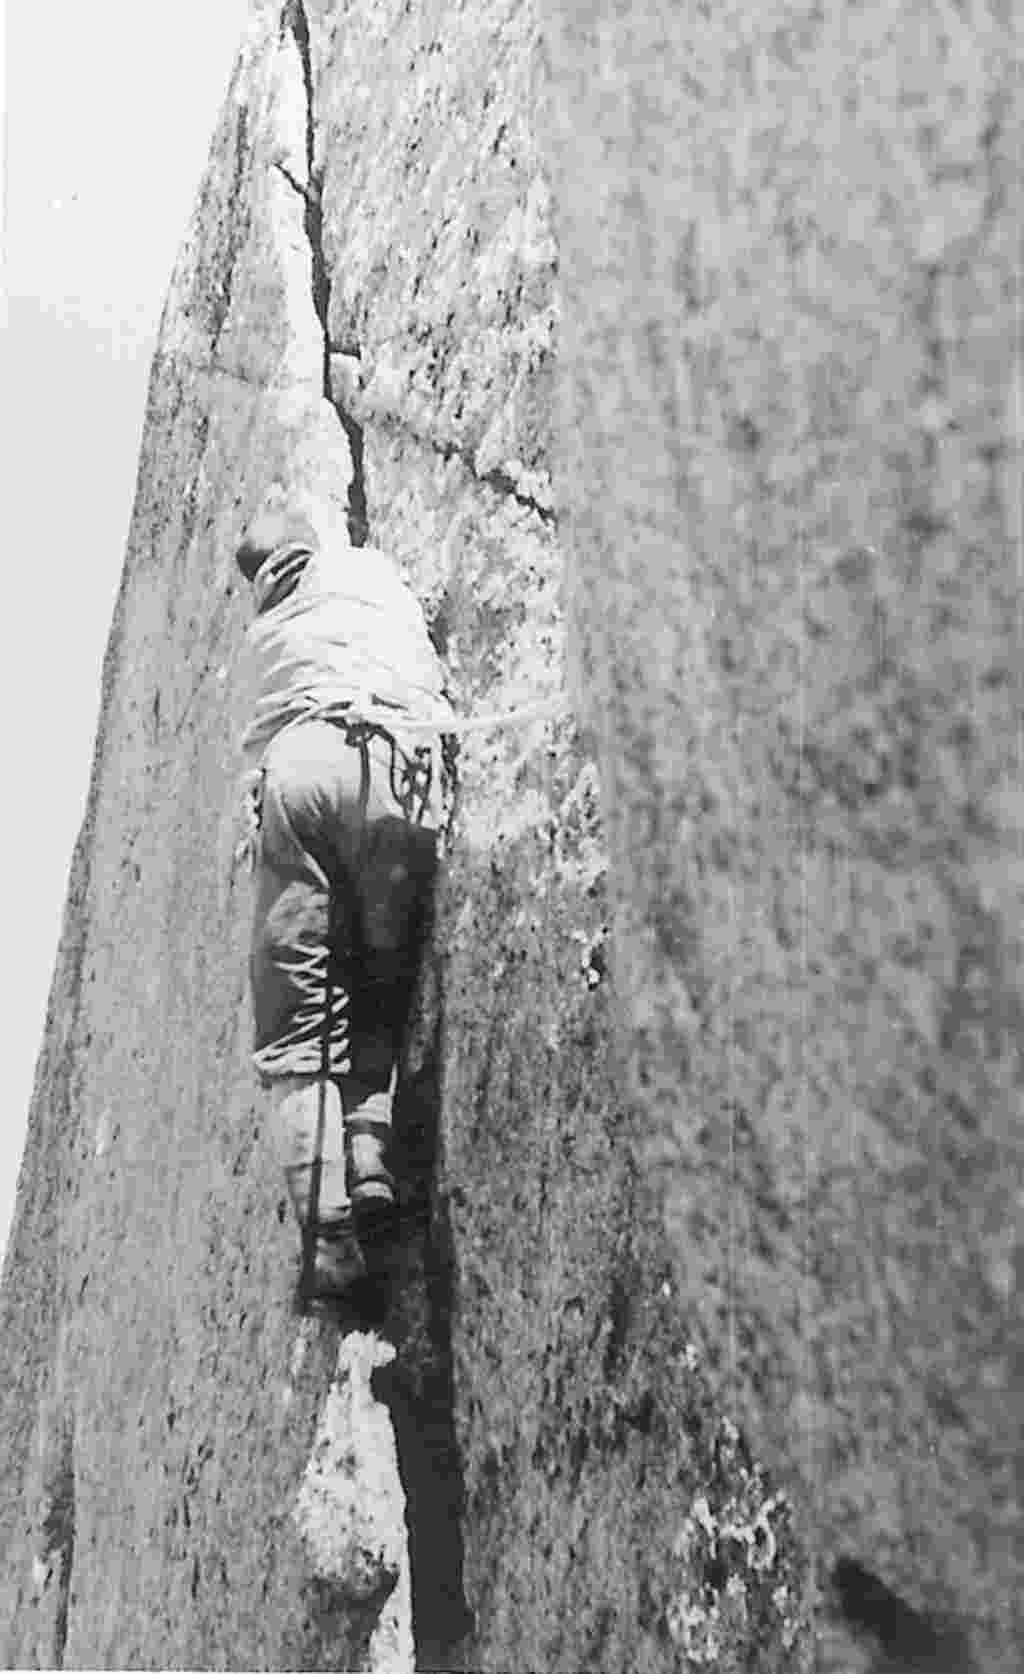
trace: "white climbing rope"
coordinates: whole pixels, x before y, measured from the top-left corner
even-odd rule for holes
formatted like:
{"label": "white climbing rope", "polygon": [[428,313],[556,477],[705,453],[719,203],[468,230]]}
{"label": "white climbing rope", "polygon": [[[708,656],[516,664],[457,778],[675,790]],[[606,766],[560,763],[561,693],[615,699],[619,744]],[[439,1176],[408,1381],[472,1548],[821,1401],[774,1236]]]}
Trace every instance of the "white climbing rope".
{"label": "white climbing rope", "polygon": [[539,719],[556,718],[568,713],[568,700],[563,692],[532,702],[475,716],[459,717],[452,715],[430,719],[417,718],[396,706],[358,700],[325,705],[311,703],[309,713],[296,717],[296,721],[312,718],[347,721],[356,724],[363,721],[385,724],[402,733],[428,733],[461,736],[468,733],[524,723]]}

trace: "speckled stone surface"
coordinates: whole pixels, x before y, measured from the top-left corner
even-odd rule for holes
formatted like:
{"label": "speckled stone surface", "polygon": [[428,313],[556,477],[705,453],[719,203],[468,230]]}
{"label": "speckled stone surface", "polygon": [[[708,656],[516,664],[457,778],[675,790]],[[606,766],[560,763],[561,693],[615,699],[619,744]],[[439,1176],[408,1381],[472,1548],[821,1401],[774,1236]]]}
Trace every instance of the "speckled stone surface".
{"label": "speckled stone surface", "polygon": [[[256,5],[169,293],[151,385],[128,554],[108,651],[93,781],[72,875],[0,1304],[0,1662],[40,1666],[559,1670],[860,1669],[874,1651],[824,1638],[817,1584],[838,1554],[860,1559],[915,1608],[965,1625],[991,1674],[1013,1666],[1009,1215],[1019,1139],[1019,657],[1010,386],[1014,196],[1008,18],[993,9],[815,11],[479,0]],[[297,1251],[248,1059],[248,878],[240,866],[230,670],[248,615],[231,552],[270,474],[318,482],[346,513],[352,540],[393,552],[422,601],[463,717],[546,700],[558,714],[464,734],[439,897],[400,1097],[406,1228],[389,1306],[328,1320],[295,1317]]]}
{"label": "speckled stone surface", "polygon": [[1021,1590],[1013,1492],[1022,1431],[1010,1371],[1021,1345],[1014,1297],[1021,1153],[1021,480],[1019,348],[1020,104],[1018,42],[1009,6],[617,5],[542,4],[554,71],[549,112],[563,292],[562,477],[576,688],[598,748],[615,896],[613,967],[649,1177],[659,1179],[689,1309],[760,1450],[801,1487],[806,1527],[823,1559],[850,1550],[905,1596],[974,1625],[982,1667],[1010,1669],[1019,1654]]}

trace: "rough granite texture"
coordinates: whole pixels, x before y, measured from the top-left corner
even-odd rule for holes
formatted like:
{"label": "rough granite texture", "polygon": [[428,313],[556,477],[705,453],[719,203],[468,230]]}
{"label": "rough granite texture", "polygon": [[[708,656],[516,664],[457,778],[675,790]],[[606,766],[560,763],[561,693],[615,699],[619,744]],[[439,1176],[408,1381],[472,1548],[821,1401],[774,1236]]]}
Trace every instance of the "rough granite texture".
{"label": "rough granite texture", "polygon": [[[0,1662],[24,1666],[713,1671],[1012,1670],[1021,1632],[1013,1493],[1021,1427],[1009,1397],[1020,1120],[1022,801],[1019,439],[1014,398],[1017,119],[1011,11],[995,6],[616,5],[609,0],[256,4],[167,301],[153,372],[126,564],[108,649],[92,785],[72,873],[0,1302]],[[302,1321],[292,1307],[298,1255],[248,1059],[248,879],[241,865],[229,670],[249,614],[231,552],[269,472],[319,478],[347,510],[351,539],[393,551],[422,600],[464,715],[565,695],[561,717],[468,732],[398,1111],[407,1154],[403,1259],[386,1311]]]}
{"label": "rough granite texture", "polygon": [[609,841],[616,1002],[647,1179],[660,1181],[688,1314],[761,1455],[801,1480],[802,1522],[821,1557],[851,1552],[912,1603],[957,1616],[974,1632],[984,1669],[1017,1667],[1024,1641],[1016,1480],[1021,1455],[1020,1316],[1013,1303],[1021,1202],[1024,841],[1019,268],[1021,213],[1019,43],[1009,5],[734,3],[682,7],[543,0],[553,78],[549,116],[564,312],[561,458],[576,694],[596,743]]}

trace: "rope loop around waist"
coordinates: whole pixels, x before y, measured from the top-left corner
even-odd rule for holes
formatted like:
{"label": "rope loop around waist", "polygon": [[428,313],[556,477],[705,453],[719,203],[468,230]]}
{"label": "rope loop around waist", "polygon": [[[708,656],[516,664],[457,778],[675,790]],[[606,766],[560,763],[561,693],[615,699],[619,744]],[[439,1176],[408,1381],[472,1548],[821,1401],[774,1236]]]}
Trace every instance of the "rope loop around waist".
{"label": "rope loop around waist", "polygon": [[443,735],[458,737],[469,733],[525,723],[534,720],[559,717],[569,713],[568,699],[563,692],[529,703],[476,716],[458,717],[452,714],[430,718],[417,717],[403,707],[371,696],[365,701],[359,698],[323,702],[312,700],[285,725],[290,726],[306,720],[344,721],[349,725],[364,721],[396,729],[399,733]]}
{"label": "rope loop around waist", "polygon": [[[459,739],[466,734],[545,719],[558,719],[570,713],[566,694],[560,693],[529,703],[471,717],[444,716],[429,719],[418,718],[399,706],[379,702],[342,699],[327,703],[311,700],[275,732],[272,743],[293,727],[313,719],[342,726],[355,738],[358,729],[363,729],[364,747],[370,736],[380,735],[390,742],[392,754],[389,776],[393,795],[408,819],[417,794],[420,799],[420,811],[414,823],[421,823],[433,784],[432,752],[429,746],[418,746],[410,759],[397,743],[393,734],[428,734],[439,740],[442,760],[442,781],[453,778]],[[250,827],[235,851],[235,860],[253,868],[260,823],[263,780],[265,765],[244,776],[249,780],[247,799],[250,805]],[[396,785],[395,751],[402,751],[403,773]]]}
{"label": "rope loop around waist", "polygon": [[[433,784],[432,752],[429,746],[417,746],[410,757],[397,741],[392,731],[381,722],[343,716],[329,718],[329,724],[337,725],[345,732],[348,743],[360,751],[363,777],[368,783],[369,745],[374,738],[381,738],[389,747],[389,784],[393,798],[410,824],[421,824],[428,805]],[[365,801],[360,810],[365,821]],[[417,800],[420,808],[415,812]]]}

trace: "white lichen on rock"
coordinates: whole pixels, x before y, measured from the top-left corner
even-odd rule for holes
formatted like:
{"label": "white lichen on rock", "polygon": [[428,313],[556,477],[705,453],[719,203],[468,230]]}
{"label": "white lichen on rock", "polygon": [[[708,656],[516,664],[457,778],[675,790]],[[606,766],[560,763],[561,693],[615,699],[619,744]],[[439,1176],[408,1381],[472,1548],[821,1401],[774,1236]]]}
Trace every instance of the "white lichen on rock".
{"label": "white lichen on rock", "polygon": [[371,1643],[370,1671],[387,1668],[389,1674],[401,1674],[414,1668],[409,1564],[404,1516],[404,1501],[390,1416],[371,1388],[372,1371],[394,1360],[394,1348],[371,1333],[352,1332],[340,1344],[336,1374],[323,1404],[307,1466],[293,1511],[294,1522],[307,1553],[311,1574],[341,1597],[360,1605],[381,1595],[381,1615]]}

